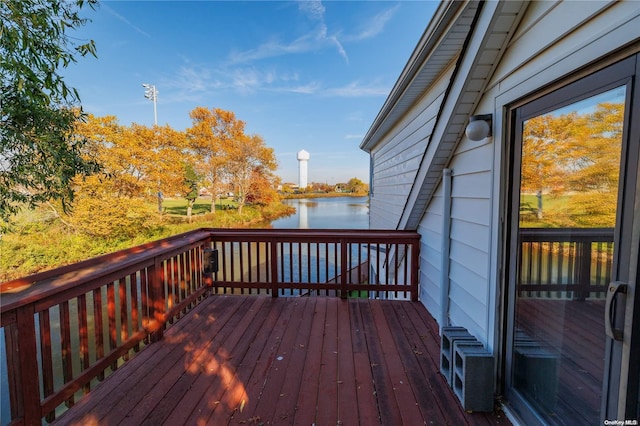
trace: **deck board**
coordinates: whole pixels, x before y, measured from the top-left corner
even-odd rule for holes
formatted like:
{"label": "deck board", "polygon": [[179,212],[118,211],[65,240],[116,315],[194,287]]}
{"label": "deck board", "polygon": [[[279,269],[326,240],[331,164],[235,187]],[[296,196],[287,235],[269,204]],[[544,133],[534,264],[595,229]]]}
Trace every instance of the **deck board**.
{"label": "deck board", "polygon": [[439,371],[439,341],[436,323],[419,303],[357,299],[345,300],[323,297],[277,298],[250,296],[211,296],[165,331],[162,341],[149,345],[57,420],[58,424],[82,425],[235,424],[360,424],[364,425],[467,424],[510,424],[502,414],[464,412]]}

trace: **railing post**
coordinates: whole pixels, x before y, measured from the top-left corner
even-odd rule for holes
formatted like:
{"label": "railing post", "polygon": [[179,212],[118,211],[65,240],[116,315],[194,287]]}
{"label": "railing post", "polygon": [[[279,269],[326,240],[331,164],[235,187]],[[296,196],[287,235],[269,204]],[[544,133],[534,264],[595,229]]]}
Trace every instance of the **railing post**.
{"label": "railing post", "polygon": [[341,252],[340,265],[341,270],[340,275],[341,279],[340,286],[340,297],[345,300],[348,296],[347,287],[348,266],[347,247],[348,244],[345,239],[343,237],[340,241]]}
{"label": "railing post", "polygon": [[573,300],[584,301],[588,294],[591,277],[591,250],[592,242],[590,238],[585,238],[580,243],[579,267],[578,274],[578,289],[574,293]]}
{"label": "railing post", "polygon": [[10,339],[12,345],[7,345],[7,356],[12,351],[11,359],[7,359],[8,369],[13,370],[11,375],[15,381],[10,386],[17,394],[11,398],[12,404],[17,402],[17,406],[12,406],[16,417],[22,417],[24,425],[30,425],[41,424],[42,420],[40,388],[39,383],[35,324],[34,323],[34,305],[30,304],[17,309],[15,332]]}
{"label": "railing post", "polygon": [[419,279],[419,263],[420,239],[414,239],[410,245],[411,249],[411,301],[416,302],[419,298],[419,285],[418,287]]}
{"label": "railing post", "polygon": [[153,318],[160,323],[158,329],[152,334],[151,339],[152,342],[156,342],[162,340],[165,320],[164,316],[166,309],[164,286],[164,268],[162,262],[159,257],[154,257],[154,265],[153,265],[150,272],[150,295]]}
{"label": "railing post", "polygon": [[277,248],[277,244],[275,239],[270,239],[270,250],[271,286],[272,297],[278,297],[278,265]]}

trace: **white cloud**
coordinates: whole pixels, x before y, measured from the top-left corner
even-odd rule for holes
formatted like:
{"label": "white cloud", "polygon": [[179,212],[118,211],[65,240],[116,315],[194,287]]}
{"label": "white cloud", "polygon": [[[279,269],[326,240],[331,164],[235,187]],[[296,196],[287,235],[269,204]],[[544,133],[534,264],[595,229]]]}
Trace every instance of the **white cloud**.
{"label": "white cloud", "polygon": [[315,0],[299,0],[298,3],[299,10],[304,13],[312,19],[321,21],[325,19],[324,18],[325,8],[321,1]]}
{"label": "white cloud", "polygon": [[124,23],[137,32],[151,39],[151,36],[146,32],[131,22],[123,16],[119,14],[104,2],[100,2],[100,7]]}
{"label": "white cloud", "polygon": [[368,85],[362,85],[360,82],[356,81],[341,87],[331,88],[323,91],[327,96],[348,97],[380,96],[387,96],[390,90],[390,87],[376,83]]}
{"label": "white cloud", "polygon": [[330,34],[324,19],[325,8],[321,1],[312,1],[302,0],[298,2],[300,11],[312,20],[318,23],[316,27],[311,31],[289,42],[276,40],[271,40],[263,43],[255,48],[244,51],[231,53],[228,58],[228,65],[254,62],[259,60],[294,54],[299,54],[321,50],[330,47],[335,47],[339,55],[344,58],[345,62],[349,63],[348,55],[342,43],[338,38],[338,34]]}
{"label": "white cloud", "polygon": [[356,139],[357,140],[361,140],[364,136],[365,135],[357,134],[347,134],[346,136],[345,134],[345,139],[350,140]]}
{"label": "white cloud", "polygon": [[399,4],[391,8],[383,11],[376,15],[364,25],[362,26],[362,30],[358,33],[345,37],[345,40],[350,41],[357,41],[372,38],[383,32],[386,25],[394,15],[400,6]]}

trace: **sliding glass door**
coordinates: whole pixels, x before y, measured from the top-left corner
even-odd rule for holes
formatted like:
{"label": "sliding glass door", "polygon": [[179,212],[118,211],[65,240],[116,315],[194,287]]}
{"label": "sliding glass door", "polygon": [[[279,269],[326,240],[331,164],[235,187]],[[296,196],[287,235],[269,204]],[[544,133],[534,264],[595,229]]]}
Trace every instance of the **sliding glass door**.
{"label": "sliding glass door", "polygon": [[512,173],[509,274],[507,313],[506,395],[510,403],[526,421],[553,424],[597,424],[606,419],[617,419],[627,407],[619,401],[629,399],[634,393],[637,407],[638,370],[629,359],[631,346],[622,344],[634,336],[634,309],[628,296],[635,287],[635,271],[638,261],[637,215],[634,210],[637,189],[638,135],[631,121],[638,59],[634,56],[514,109],[512,113],[514,149]]}

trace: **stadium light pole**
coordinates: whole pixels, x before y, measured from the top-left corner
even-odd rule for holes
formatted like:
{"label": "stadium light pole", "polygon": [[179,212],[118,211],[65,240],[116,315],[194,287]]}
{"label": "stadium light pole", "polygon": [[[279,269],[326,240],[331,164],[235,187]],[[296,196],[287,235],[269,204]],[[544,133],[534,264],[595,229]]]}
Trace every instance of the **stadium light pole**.
{"label": "stadium light pole", "polygon": [[157,125],[157,96],[159,92],[157,90],[155,85],[152,85],[144,83],[141,85],[146,89],[145,92],[145,97],[153,102],[154,110],[154,124]]}

